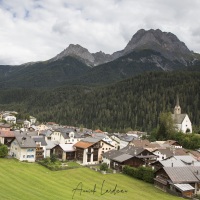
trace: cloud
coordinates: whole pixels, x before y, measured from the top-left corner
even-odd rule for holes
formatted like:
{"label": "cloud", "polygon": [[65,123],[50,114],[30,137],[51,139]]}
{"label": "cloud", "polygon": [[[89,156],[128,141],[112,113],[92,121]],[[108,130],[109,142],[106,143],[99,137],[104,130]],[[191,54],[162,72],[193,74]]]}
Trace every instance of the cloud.
{"label": "cloud", "polygon": [[20,64],[31,61],[46,60],[51,58],[59,53],[71,43],[79,44],[86,48],[91,52],[96,52],[101,50],[108,54],[123,49],[134,34],[141,28],[148,29],[160,29],[164,31],[173,33],[191,49],[200,53],[200,41],[198,31],[197,20],[200,16],[199,12],[200,4],[200,0],[170,0],[166,1],[154,0],[144,0],[140,1],[136,0],[92,0],[58,0],[54,1],[48,0],[0,0],[0,19],[1,23],[0,30],[0,43],[2,48],[0,50],[0,64]]}

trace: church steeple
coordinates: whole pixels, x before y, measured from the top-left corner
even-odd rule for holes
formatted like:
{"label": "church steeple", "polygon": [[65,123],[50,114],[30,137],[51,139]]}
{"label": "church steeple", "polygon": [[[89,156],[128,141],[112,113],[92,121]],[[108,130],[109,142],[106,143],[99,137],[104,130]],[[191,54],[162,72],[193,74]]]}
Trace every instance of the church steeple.
{"label": "church steeple", "polygon": [[179,104],[179,96],[177,95],[176,101],[176,105],[174,109],[174,114],[181,114],[181,108]]}

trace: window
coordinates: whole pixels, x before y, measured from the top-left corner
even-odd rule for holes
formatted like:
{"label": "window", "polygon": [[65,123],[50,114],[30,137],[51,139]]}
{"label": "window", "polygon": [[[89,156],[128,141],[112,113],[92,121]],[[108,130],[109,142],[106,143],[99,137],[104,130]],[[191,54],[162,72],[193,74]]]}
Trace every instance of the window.
{"label": "window", "polygon": [[33,152],[35,150],[33,149],[27,149],[27,152]]}
{"label": "window", "polygon": [[27,155],[27,158],[34,158],[34,155]]}

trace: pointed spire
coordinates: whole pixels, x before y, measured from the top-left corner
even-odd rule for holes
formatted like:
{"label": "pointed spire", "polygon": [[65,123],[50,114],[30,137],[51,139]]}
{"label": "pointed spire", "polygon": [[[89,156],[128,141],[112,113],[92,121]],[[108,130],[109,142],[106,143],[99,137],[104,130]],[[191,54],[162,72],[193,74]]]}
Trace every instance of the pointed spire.
{"label": "pointed spire", "polygon": [[176,102],[176,106],[180,106],[179,103],[179,97],[177,93]]}
{"label": "pointed spire", "polygon": [[176,105],[174,109],[174,114],[181,114],[181,108],[179,104],[179,97],[177,93]]}

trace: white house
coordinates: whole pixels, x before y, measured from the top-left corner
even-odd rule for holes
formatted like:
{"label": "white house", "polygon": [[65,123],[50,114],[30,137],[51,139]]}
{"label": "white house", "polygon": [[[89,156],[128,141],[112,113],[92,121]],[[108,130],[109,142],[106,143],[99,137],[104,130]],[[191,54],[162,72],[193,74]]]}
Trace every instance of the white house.
{"label": "white house", "polygon": [[36,154],[36,144],[32,138],[30,136],[20,135],[21,136],[16,136],[16,137],[12,143],[11,142],[10,151],[10,155],[17,159],[21,161],[35,162]]}
{"label": "white house", "polygon": [[181,114],[181,108],[179,104],[179,100],[177,95],[177,100],[176,105],[174,109],[174,114],[172,114],[172,118],[174,122],[174,125],[177,130],[182,132],[185,133],[192,133],[192,124],[190,120],[188,115],[186,114]]}
{"label": "white house", "polygon": [[60,128],[52,132],[51,136],[51,140],[53,141],[57,141],[61,144],[74,144],[81,140],[82,138],[83,140],[83,135],[81,135],[81,134],[74,131],[74,129],[68,128]]}
{"label": "white house", "polygon": [[114,146],[100,139],[88,137],[89,138],[85,138],[81,141],[77,142],[74,146],[76,150],[76,159],[83,165],[99,164],[102,160],[102,154],[115,148],[114,147]]}
{"label": "white house", "polygon": [[14,124],[16,124],[16,117],[12,115],[8,115],[6,114],[4,115],[3,115],[2,119],[9,123]]}
{"label": "white house", "polygon": [[35,117],[31,116],[29,118],[31,125],[36,123],[37,119]]}

